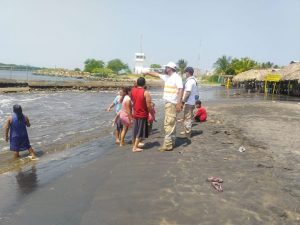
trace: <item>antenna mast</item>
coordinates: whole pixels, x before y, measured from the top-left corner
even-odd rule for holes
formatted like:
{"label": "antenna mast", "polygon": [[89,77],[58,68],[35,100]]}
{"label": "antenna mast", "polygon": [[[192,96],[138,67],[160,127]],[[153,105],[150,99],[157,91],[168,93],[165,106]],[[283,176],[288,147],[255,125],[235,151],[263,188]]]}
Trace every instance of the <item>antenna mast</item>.
{"label": "antenna mast", "polygon": [[142,54],[143,50],[143,44],[142,46],[143,38],[143,34],[141,34],[140,39],[140,51]]}

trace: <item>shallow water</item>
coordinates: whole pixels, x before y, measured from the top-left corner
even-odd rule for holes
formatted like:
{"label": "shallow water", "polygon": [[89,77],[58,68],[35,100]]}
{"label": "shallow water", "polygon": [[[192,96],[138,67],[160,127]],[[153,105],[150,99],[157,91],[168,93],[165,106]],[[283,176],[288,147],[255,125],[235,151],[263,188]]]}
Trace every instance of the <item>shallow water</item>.
{"label": "shallow water", "polygon": [[[22,105],[24,113],[29,117],[32,125],[28,130],[29,132],[31,143],[37,151],[49,152],[62,150],[69,148],[96,138],[110,137],[113,130],[110,125],[115,113],[105,113],[105,108],[110,104],[116,95],[116,91],[89,92],[70,91],[66,92],[40,92],[30,93],[4,94],[0,95],[0,129],[3,129],[3,125],[6,119],[10,115],[13,104],[18,104]],[[227,101],[234,102],[271,100],[276,101],[282,100],[299,101],[299,98],[289,98],[285,96],[277,97],[279,96],[265,96],[261,94],[244,93],[240,90],[231,89],[227,90],[222,87],[200,87],[200,95],[203,105],[210,104],[226,103]],[[155,104],[158,111],[157,118],[164,116],[160,113],[163,103],[161,99],[161,90],[151,90]],[[4,142],[3,136],[0,137],[0,153],[8,150],[8,144]]]}
{"label": "shallow water", "polygon": [[78,80],[77,78],[67,77],[61,77],[42,75],[35,75],[30,71],[14,71],[0,69],[0,79],[12,79],[22,81],[29,80],[44,80],[48,81],[48,80],[53,81],[57,81],[74,80]]}

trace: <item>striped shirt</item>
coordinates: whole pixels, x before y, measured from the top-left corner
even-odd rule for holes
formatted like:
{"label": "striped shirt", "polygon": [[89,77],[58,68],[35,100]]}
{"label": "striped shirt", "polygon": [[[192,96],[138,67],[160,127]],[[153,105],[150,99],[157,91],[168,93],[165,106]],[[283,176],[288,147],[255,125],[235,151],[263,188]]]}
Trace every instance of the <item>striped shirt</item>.
{"label": "striped shirt", "polygon": [[163,98],[166,102],[169,102],[175,104],[177,103],[178,93],[180,91],[178,90],[183,88],[183,85],[181,76],[176,73],[171,74],[173,75],[160,75],[160,77],[165,83],[164,89]]}

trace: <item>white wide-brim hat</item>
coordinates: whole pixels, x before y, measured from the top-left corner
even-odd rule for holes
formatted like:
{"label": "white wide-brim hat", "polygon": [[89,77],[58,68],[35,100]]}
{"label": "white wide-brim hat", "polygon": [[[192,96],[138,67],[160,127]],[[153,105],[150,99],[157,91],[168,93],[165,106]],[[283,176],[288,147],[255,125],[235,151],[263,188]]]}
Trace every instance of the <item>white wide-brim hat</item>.
{"label": "white wide-brim hat", "polygon": [[173,62],[169,62],[166,66],[165,64],[164,67],[168,67],[173,69],[176,70],[177,69],[177,65]]}

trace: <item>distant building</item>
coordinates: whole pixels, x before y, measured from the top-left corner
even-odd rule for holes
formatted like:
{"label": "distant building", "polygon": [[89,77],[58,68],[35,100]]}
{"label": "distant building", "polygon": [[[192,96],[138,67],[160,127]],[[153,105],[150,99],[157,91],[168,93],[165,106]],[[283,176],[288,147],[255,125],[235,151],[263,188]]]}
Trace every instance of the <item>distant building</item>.
{"label": "distant building", "polygon": [[135,53],[135,60],[134,71],[133,69],[134,74],[141,74],[147,72],[145,71],[150,71],[160,73],[164,73],[165,68],[150,68],[150,67],[145,65],[145,58],[146,60],[145,54],[140,52],[141,53]]}
{"label": "distant building", "polygon": [[145,60],[146,58],[144,53],[135,53],[135,61],[134,72],[135,74],[139,74],[143,73],[143,69],[145,68],[144,66]]}

